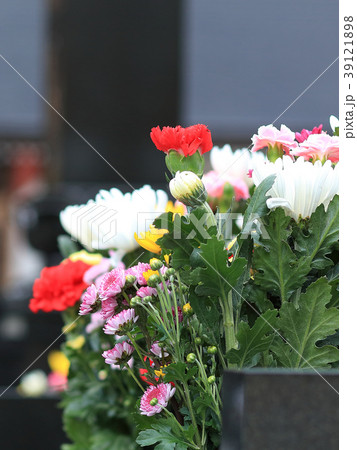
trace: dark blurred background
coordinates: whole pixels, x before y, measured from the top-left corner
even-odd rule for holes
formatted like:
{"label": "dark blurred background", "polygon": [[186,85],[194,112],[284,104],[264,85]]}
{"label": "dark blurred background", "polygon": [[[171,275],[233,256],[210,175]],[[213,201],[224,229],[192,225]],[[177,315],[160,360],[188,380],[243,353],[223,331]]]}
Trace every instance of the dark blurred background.
{"label": "dark blurred background", "polygon": [[[60,261],[55,238],[61,231],[57,213],[68,204],[86,202],[102,187],[117,186],[125,190],[131,190],[117,174],[96,152],[100,154],[135,187],[146,183],[165,187],[163,154],[154,148],[149,136],[152,126],[204,123],[211,129],[215,144],[229,143],[235,146],[248,146],[252,135],[260,125],[272,123],[277,117],[276,127],[283,123],[296,132],[323,123],[325,130],[329,131],[328,118],[330,114],[338,115],[338,67],[335,63],[288,110],[283,112],[338,56],[338,3],[334,0],[278,0],[274,1],[200,0],[112,1],[100,2],[92,0],[2,0],[0,9],[0,223],[0,386],[8,386],[61,332],[61,320],[58,314],[31,314],[28,309],[32,283],[44,265],[56,264]],[[48,370],[46,358],[40,358],[33,367]],[[8,398],[16,394],[10,388],[2,398]],[[38,94],[46,98],[52,109]]]}

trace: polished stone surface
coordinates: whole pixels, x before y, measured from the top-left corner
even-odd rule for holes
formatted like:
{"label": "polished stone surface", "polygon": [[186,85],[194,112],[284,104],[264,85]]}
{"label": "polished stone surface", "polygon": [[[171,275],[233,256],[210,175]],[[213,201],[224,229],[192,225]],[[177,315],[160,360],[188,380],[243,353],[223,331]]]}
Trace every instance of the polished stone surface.
{"label": "polished stone surface", "polygon": [[263,370],[254,369],[238,372],[227,372],[224,377],[223,400],[223,440],[220,450],[338,450],[338,392],[338,374],[335,370],[322,372],[320,377],[316,372],[294,372],[283,370]]}

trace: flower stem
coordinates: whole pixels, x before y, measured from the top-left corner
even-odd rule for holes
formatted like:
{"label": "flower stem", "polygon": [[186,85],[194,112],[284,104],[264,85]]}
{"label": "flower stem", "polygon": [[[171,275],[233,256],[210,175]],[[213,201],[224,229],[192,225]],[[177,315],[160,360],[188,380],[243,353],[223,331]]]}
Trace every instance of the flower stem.
{"label": "flower stem", "polygon": [[[234,326],[234,316],[232,295],[232,291],[229,292],[227,297],[223,289],[222,291],[221,298],[221,304],[223,316],[223,324],[225,333],[226,353],[233,348],[237,348],[237,340],[235,335]],[[232,368],[236,366],[228,362],[228,368]]]}

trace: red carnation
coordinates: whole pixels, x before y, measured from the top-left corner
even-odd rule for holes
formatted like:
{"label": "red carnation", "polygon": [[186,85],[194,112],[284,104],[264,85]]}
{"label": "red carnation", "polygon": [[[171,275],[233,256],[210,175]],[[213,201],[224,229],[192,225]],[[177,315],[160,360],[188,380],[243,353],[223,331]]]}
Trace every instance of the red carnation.
{"label": "red carnation", "polygon": [[314,134],[321,134],[323,125],[321,123],[318,127],[314,127],[311,132],[310,130],[304,129],[300,132],[302,133],[295,133],[295,139],[300,143],[304,142],[308,137],[309,135]]}
{"label": "red carnation", "polygon": [[210,151],[213,145],[210,131],[206,125],[198,124],[185,128],[178,126],[174,128],[170,127],[165,127],[161,130],[159,126],[152,128],[150,136],[157,149],[167,153],[171,150],[175,150],[186,157],[193,155],[197,150],[202,154]]}
{"label": "red carnation", "polygon": [[30,301],[29,307],[32,312],[36,313],[40,310],[47,312],[55,310],[62,311],[74,305],[80,298],[83,292],[89,285],[83,281],[83,275],[91,266],[79,260],[74,262],[68,259],[57,266],[51,267],[46,267],[41,271],[40,278],[35,280],[33,288],[33,297]]}

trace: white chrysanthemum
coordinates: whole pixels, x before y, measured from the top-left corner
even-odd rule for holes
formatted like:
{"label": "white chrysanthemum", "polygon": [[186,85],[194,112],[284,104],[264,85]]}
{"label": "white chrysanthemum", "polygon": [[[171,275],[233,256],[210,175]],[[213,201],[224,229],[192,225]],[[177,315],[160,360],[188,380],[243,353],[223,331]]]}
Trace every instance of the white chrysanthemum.
{"label": "white chrysanthemum", "polygon": [[339,164],[332,168],[331,161],[327,161],[322,165],[320,160],[313,163],[306,161],[300,156],[295,162],[288,156],[284,156],[274,162],[266,162],[262,164],[256,164],[253,170],[253,180],[256,187],[268,176],[275,173],[277,176],[272,188],[266,193],[272,197],[267,200],[267,206],[271,209],[278,207],[284,208],[286,214],[296,219],[310,217],[320,204],[324,204],[325,210],[333,197],[338,193],[339,180],[338,171]]}
{"label": "white chrysanthemum", "polygon": [[244,148],[233,151],[230,145],[226,144],[222,148],[216,147],[218,146],[213,147],[210,153],[210,160],[213,170],[217,172],[220,175],[226,174],[227,176],[243,180],[248,186],[252,186],[253,184],[252,178],[248,176],[249,171],[253,168],[253,161],[257,160],[262,162],[266,160],[265,155],[261,152],[252,153],[248,148]]}
{"label": "white chrysanthemum", "polygon": [[95,200],[90,200],[84,205],[67,206],[60,214],[60,220],[63,227],[72,237],[80,242],[89,250],[117,249],[122,254],[134,250],[138,245],[133,234],[147,231],[154,218],[164,212],[168,199],[167,194],[161,190],[154,191],[148,184],[141,188],[131,193],[123,194],[118,188],[113,188],[108,191],[102,190],[97,194]]}

